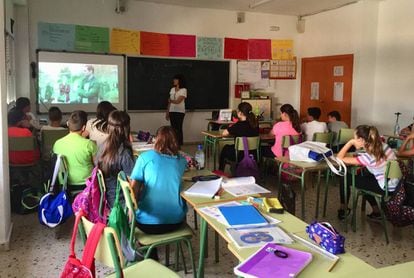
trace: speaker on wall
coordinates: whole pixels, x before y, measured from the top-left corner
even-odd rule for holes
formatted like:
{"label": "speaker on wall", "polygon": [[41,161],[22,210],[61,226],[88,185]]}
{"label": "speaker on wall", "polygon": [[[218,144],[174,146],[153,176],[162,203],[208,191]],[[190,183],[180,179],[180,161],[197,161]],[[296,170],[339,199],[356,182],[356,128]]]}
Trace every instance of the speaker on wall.
{"label": "speaker on wall", "polygon": [[237,15],[237,23],[244,23],[245,21],[245,12],[238,12]]}
{"label": "speaker on wall", "polygon": [[305,19],[300,18],[299,17],[296,25],[296,28],[298,33],[304,33],[305,31]]}

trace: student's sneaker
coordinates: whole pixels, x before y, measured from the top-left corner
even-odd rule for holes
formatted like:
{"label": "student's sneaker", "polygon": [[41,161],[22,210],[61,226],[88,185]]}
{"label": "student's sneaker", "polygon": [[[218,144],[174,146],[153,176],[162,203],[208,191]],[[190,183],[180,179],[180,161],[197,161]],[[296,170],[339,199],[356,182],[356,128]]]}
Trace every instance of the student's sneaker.
{"label": "student's sneaker", "polygon": [[351,209],[347,208],[346,210],[342,209],[339,209],[337,212],[337,216],[339,220],[343,220],[348,216],[350,215]]}
{"label": "student's sneaker", "polygon": [[376,222],[380,222],[382,220],[381,213],[376,213],[372,212],[372,213],[367,215],[368,219]]}

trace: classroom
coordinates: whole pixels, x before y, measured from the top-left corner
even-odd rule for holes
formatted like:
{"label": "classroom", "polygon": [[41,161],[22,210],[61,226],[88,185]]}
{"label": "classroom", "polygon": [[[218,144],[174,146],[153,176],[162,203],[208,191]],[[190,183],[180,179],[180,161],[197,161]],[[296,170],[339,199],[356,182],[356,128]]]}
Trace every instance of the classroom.
{"label": "classroom", "polygon": [[[31,99],[31,110],[40,119],[47,119],[47,106],[37,102],[38,55],[41,42],[39,29],[42,24],[57,24],[89,26],[108,28],[109,32],[114,29],[182,35],[210,38],[250,40],[288,40],[293,43],[291,49],[296,62],[294,78],[267,79],[265,94],[271,101],[273,121],[281,116],[279,110],[282,104],[291,104],[300,114],[301,119],[306,116],[306,111],[309,101],[303,99],[304,84],[314,89],[316,85],[303,78],[304,62],[323,57],[351,57],[352,68],[348,99],[349,116],[348,125],[353,128],[363,124],[376,127],[381,135],[394,134],[395,113],[400,112],[399,125],[404,128],[413,122],[414,112],[409,102],[413,95],[414,30],[409,31],[414,22],[412,15],[414,0],[334,0],[330,1],[314,0],[261,0],[196,1],[160,0],[0,0],[0,13],[4,19],[0,23],[0,29],[5,30],[0,36],[0,120],[2,127],[0,156],[3,162],[0,167],[0,259],[14,254],[20,273],[13,273],[13,259],[1,264],[0,276],[47,277],[59,275],[68,256],[70,236],[66,234],[63,241],[42,238],[40,231],[31,243],[27,233],[16,237],[18,230],[29,230],[40,225],[36,219],[23,223],[28,219],[11,212],[10,203],[7,122],[8,104],[21,96]],[[336,207],[334,201],[328,200],[328,220],[335,224],[348,240],[352,255],[374,268],[363,271],[360,275],[365,277],[382,276],[375,268],[396,266],[388,274],[398,275],[405,263],[414,261],[412,226],[400,228],[389,228],[390,244],[385,244],[381,224],[373,227],[365,222],[361,230],[345,232],[340,221],[336,220]],[[207,60],[212,67],[223,61],[228,62],[228,98],[223,98],[228,106],[223,108],[236,109],[241,100],[236,95],[240,77],[239,73],[240,59],[226,59],[224,46],[221,58],[199,59],[196,55],[171,57],[134,54],[125,59],[142,58],[164,58],[191,59],[195,66],[203,67],[199,60]],[[192,154],[204,139],[203,131],[212,115],[212,109],[200,109],[196,108],[185,113],[183,134],[185,150]],[[143,130],[154,134],[160,126],[170,125],[161,109],[140,109],[145,111],[134,111],[126,96],[121,96],[124,102],[117,109],[127,111],[130,117],[131,131]],[[209,237],[209,254],[203,270],[206,277],[234,277],[233,268],[240,263],[221,238],[221,259],[217,264],[213,259],[214,236],[212,232]],[[301,219],[307,223],[311,223],[316,200],[310,199],[306,204],[306,217]],[[199,262],[199,230],[193,238],[194,258]],[[25,241],[28,247],[21,253],[12,253],[17,241]],[[54,251],[41,256],[35,253],[42,248],[42,241]],[[317,100],[326,94],[323,84],[318,84]],[[54,252],[59,261],[51,260],[51,267],[46,267],[45,263]],[[127,65],[123,72],[124,87],[122,93],[127,90]],[[335,272],[348,266],[338,265],[333,272],[325,276],[338,277]],[[296,216],[300,216],[300,195],[298,190]],[[38,269],[31,275],[30,268],[45,268],[45,276]],[[329,197],[336,195],[339,203],[339,196],[336,189],[329,192]],[[316,192],[316,188],[308,186],[306,194]],[[189,277],[193,274],[188,256],[185,256],[190,269]],[[323,110],[322,120],[326,121],[326,115],[330,110]],[[193,219],[191,206],[186,219]],[[99,268],[98,276],[109,273]],[[101,51],[99,56],[111,56]],[[48,236],[53,237],[53,232],[45,232]],[[70,114],[64,114],[65,122]],[[213,169],[211,158],[208,164]],[[276,175],[267,179],[276,179]]]}

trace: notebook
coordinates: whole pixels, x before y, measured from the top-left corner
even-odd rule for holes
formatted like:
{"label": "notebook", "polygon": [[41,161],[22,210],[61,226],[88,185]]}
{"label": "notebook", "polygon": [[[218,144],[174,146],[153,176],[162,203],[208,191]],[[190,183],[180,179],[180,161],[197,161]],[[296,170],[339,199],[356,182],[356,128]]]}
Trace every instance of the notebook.
{"label": "notebook", "polygon": [[204,197],[212,198],[219,190],[221,185],[222,179],[223,178],[218,179],[206,181],[198,181],[192,185],[189,189],[184,192],[184,194],[188,195]]}
{"label": "notebook", "polygon": [[[254,277],[261,278],[273,277],[284,278],[296,277],[312,260],[312,254],[308,252],[302,251],[271,243],[268,243],[243,262],[234,268],[234,272],[237,276],[250,278]],[[288,257],[284,258],[279,257],[274,254],[274,250],[279,250],[287,253]]]}
{"label": "notebook", "polygon": [[254,206],[250,205],[243,205],[239,206],[223,206],[218,208],[230,226],[253,225],[268,224],[268,222]]}

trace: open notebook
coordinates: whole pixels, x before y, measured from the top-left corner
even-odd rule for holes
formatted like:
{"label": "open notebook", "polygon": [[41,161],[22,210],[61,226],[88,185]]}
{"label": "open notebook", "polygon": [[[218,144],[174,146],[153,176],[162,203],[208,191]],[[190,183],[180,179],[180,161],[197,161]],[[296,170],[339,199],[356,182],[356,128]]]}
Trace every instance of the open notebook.
{"label": "open notebook", "polygon": [[195,196],[212,198],[219,190],[222,182],[222,178],[217,179],[208,181],[198,181],[192,185],[189,189],[184,192],[187,195]]}
{"label": "open notebook", "polygon": [[[263,278],[272,277],[285,278],[296,277],[312,260],[312,254],[310,253],[290,248],[272,243],[268,243],[243,262],[234,268],[234,273],[241,277],[252,277]],[[287,257],[283,258],[276,256],[274,252],[276,249],[287,253]]]}
{"label": "open notebook", "polygon": [[263,193],[270,193],[270,191],[257,184],[255,179],[252,175],[248,177],[239,177],[223,180],[222,186],[224,190],[225,190],[232,195],[237,197],[240,196],[245,196],[258,194]]}

